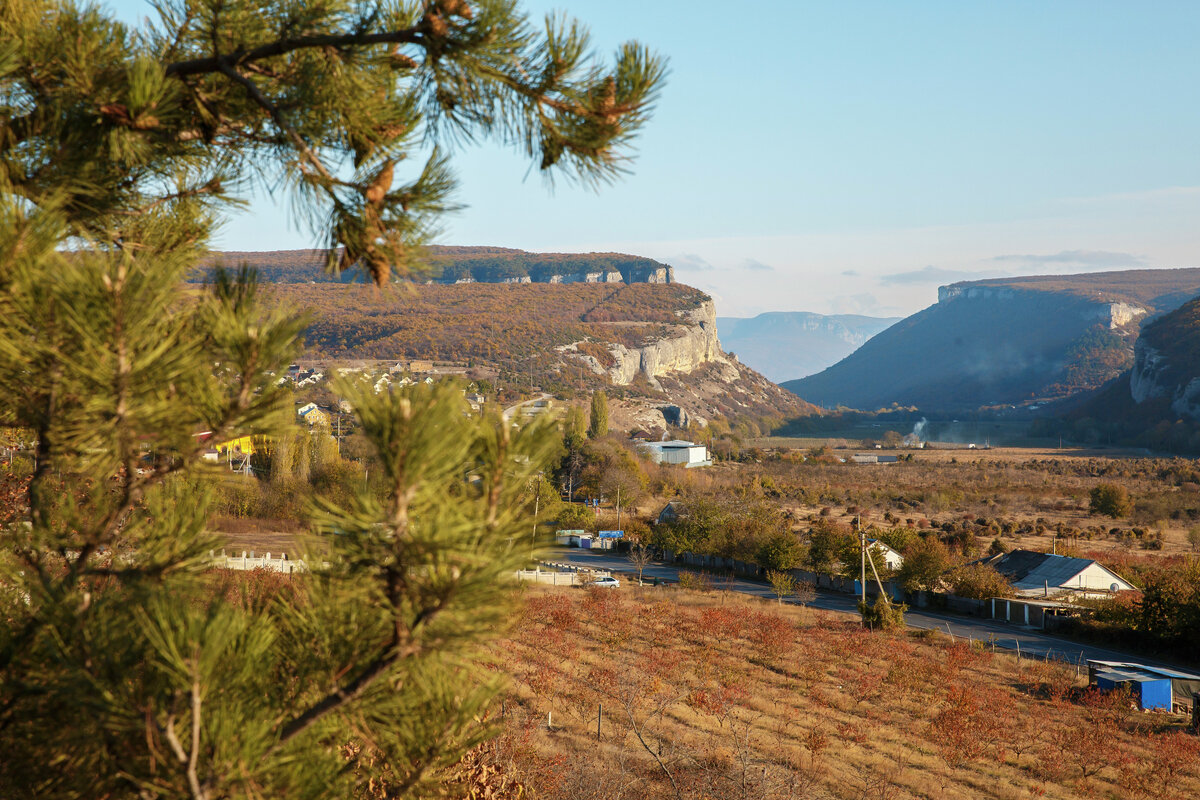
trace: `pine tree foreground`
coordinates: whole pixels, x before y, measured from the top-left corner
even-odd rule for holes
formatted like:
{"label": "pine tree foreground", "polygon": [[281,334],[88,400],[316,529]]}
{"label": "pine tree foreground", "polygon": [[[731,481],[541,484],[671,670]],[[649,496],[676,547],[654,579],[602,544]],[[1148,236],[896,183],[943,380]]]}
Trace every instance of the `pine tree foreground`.
{"label": "pine tree foreground", "polygon": [[367,3],[344,0],[161,0],[145,29],[129,30],[101,9],[55,0],[8,0],[0,6],[0,423],[32,431],[36,444],[25,517],[0,531],[0,797],[169,798],[427,796],[444,790],[443,771],[489,733],[485,715],[497,683],[480,664],[479,646],[504,628],[513,597],[506,577],[527,558],[528,515],[519,499],[531,476],[546,465],[556,438],[542,423],[511,431],[497,415],[469,416],[457,388],[436,387],[382,394],[342,385],[383,465],[385,489],[360,488],[347,503],[312,499],[314,570],[266,587],[206,571],[208,488],[216,476],[203,468],[196,432],[212,431],[217,438],[277,432],[290,410],[273,374],[293,357],[305,320],[259,304],[253,273],[223,274],[203,291],[184,286],[222,215],[253,185],[289,192],[301,217],[327,239],[332,269],[361,268],[380,284],[411,273],[452,189],[444,144],[489,136],[523,149],[542,170],[587,182],[612,178],[623,169],[632,135],[645,123],[664,74],[662,62],[638,44],[624,45],[609,70],[592,60],[583,28],[558,18],[537,29],[507,0]]}

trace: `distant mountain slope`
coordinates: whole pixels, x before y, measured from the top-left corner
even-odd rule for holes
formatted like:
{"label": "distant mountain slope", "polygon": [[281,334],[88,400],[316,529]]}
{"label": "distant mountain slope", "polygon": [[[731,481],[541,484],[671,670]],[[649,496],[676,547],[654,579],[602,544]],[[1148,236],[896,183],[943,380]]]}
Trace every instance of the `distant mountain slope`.
{"label": "distant mountain slope", "polygon": [[[533,253],[515,249],[492,247],[432,246],[426,251],[430,269],[422,278],[438,283],[671,283],[674,279],[672,267],[644,257],[614,253]],[[233,251],[212,253],[204,270],[195,279],[203,280],[213,265],[232,267],[245,263],[256,268],[264,281],[279,283],[358,283],[364,280],[359,270],[350,270],[339,275],[329,274],[324,267],[327,250],[290,250],[286,251]]]}
{"label": "distant mountain slope", "polygon": [[850,315],[824,315],[807,312],[767,312],[752,318],[717,317],[717,326],[722,346],[728,351],[735,352],[742,361],[776,382],[804,377],[818,372],[844,358],[872,337],[901,319]]}
{"label": "distant mountain slope", "polygon": [[1175,308],[1200,292],[1200,268],[1144,270],[962,282],[940,288],[938,303],[890,327],[839,363],[818,374],[782,385],[808,400],[823,405],[874,409],[898,403],[933,411],[958,411],[1066,397],[1099,387],[1133,365],[1134,347],[1142,321]]}

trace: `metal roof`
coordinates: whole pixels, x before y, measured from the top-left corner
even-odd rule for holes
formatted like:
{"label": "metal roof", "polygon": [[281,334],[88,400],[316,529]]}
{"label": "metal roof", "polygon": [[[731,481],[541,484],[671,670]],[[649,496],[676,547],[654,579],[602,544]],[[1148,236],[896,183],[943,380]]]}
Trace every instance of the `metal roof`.
{"label": "metal roof", "polygon": [[1071,588],[1073,579],[1085,570],[1094,565],[1099,566],[1119,581],[1126,582],[1093,560],[1037,552],[1026,550],[1015,550],[990,559],[987,563],[1011,581],[1016,589],[1021,590],[1043,589],[1047,585],[1052,588],[1064,587]]}
{"label": "metal roof", "polygon": [[1118,683],[1131,681],[1140,682],[1138,683],[1161,680],[1170,680],[1167,676],[1158,675],[1146,672],[1129,670],[1107,669],[1102,669],[1096,671],[1096,676]]}
{"label": "metal roof", "polygon": [[1134,670],[1158,676],[1184,680],[1200,680],[1200,674],[1196,674],[1168,668],[1153,666],[1130,662],[1117,662],[1092,659],[1087,662],[1089,666],[1096,665],[1104,669],[1116,671],[1129,671]]}

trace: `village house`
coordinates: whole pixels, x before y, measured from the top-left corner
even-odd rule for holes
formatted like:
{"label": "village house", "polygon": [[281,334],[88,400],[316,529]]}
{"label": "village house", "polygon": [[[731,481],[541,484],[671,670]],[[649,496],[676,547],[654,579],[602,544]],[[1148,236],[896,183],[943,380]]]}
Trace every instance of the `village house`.
{"label": "village house", "polygon": [[1018,598],[1053,597],[1105,597],[1117,592],[1134,590],[1134,586],[1094,560],[1023,550],[1014,550],[976,562],[990,566],[1010,581]]}
{"label": "village house", "polygon": [[868,539],[868,545],[873,558],[875,559],[877,565],[881,564],[885,565],[890,570],[898,570],[903,565],[904,557],[898,552],[884,542],[874,539]]}
{"label": "village house", "polygon": [[297,416],[310,426],[321,425],[329,425],[329,417],[327,413],[321,409],[314,403],[310,402],[297,409]]}

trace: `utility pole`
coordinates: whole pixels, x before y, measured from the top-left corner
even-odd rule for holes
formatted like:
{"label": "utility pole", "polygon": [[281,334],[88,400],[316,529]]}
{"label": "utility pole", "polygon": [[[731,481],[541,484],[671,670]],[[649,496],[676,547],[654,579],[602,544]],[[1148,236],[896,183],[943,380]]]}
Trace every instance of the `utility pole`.
{"label": "utility pole", "polygon": [[542,474],[539,471],[537,487],[535,495],[535,510],[533,523],[531,533],[531,549],[530,560],[533,561],[536,542],[536,532],[538,521],[538,516],[540,504],[540,491],[542,479]]}
{"label": "utility pole", "polygon": [[854,517],[855,524],[858,525],[858,542],[859,554],[862,558],[862,573],[858,584],[862,591],[862,600],[863,608],[867,607],[867,532],[863,530],[861,514]]}
{"label": "utility pole", "polygon": [[620,530],[621,513],[620,494],[621,488],[618,483],[617,490],[616,498],[617,518],[617,530]]}

